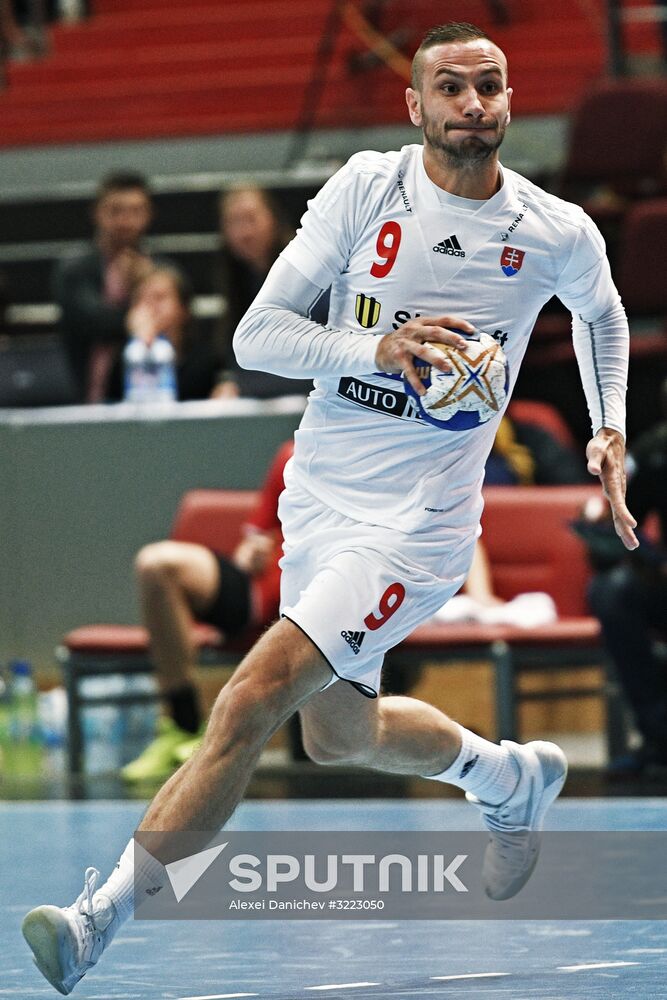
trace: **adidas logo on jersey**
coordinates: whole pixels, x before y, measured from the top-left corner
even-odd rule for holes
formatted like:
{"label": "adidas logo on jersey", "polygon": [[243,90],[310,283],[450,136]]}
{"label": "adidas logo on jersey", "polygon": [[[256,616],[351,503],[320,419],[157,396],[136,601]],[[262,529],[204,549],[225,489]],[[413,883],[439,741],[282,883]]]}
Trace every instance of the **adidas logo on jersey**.
{"label": "adidas logo on jersey", "polygon": [[452,235],[452,236],[440,242],[432,248],[434,252],[459,257],[465,258],[465,252],[461,247],[456,235]]}
{"label": "adidas logo on jersey", "polygon": [[360,652],[360,648],[363,642],[365,635],[365,631],[342,631],[341,634],[342,638],[349,644],[356,656]]}

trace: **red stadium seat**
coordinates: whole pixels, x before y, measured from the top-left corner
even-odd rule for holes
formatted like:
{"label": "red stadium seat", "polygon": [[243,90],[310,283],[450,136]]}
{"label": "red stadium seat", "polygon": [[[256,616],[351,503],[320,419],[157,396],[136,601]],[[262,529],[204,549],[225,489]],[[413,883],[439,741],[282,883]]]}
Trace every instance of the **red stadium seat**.
{"label": "red stadium seat", "polygon": [[590,573],[584,547],[569,526],[588,498],[599,493],[597,486],[567,486],[563,487],[496,487],[485,489],[485,508],[482,520],[484,541],[491,567],[495,592],[507,599],[532,590],[546,591],[554,599],[560,617],[551,625],[529,628],[499,626],[424,624],[389,654],[403,668],[428,661],[489,660],[495,669],[496,709],[496,738],[518,739],[519,731],[518,709],[521,702],[559,698],[606,698],[607,708],[607,736],[610,755],[614,755],[625,747],[624,713],[616,690],[605,679],[600,685],[524,691],[520,683],[520,675],[547,673],[555,669],[605,666],[598,621],[587,613],[586,587]]}
{"label": "red stadium seat", "polygon": [[552,435],[563,447],[570,448],[575,447],[575,442],[570,429],[558,410],[550,404],[542,401],[517,399],[511,402],[507,412],[511,420],[518,422],[536,425]]}
{"label": "red stadium seat", "polygon": [[[561,195],[567,199],[582,202],[593,217],[618,216],[622,211],[622,205],[615,207],[612,201],[605,210],[601,202],[597,212],[595,203],[587,204],[577,196],[589,185],[609,185],[621,198],[638,199],[659,195],[667,189],[667,174],[663,154],[667,143],[667,83],[659,79],[625,79],[604,80],[588,90],[575,111],[569,138],[567,157],[561,180]],[[619,141],[618,122],[623,122],[623,141]]]}

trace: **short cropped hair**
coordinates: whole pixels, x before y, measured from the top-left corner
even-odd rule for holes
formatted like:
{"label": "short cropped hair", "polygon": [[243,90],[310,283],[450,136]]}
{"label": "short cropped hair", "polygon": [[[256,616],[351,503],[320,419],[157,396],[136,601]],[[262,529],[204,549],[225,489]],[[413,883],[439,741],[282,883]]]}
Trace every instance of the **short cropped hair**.
{"label": "short cropped hair", "polygon": [[147,199],[151,200],[151,192],[147,180],[144,175],[138,172],[128,171],[115,171],[104,176],[98,186],[96,196],[96,202],[100,202],[105,197],[109,194],[121,191],[136,190],[141,190]]}
{"label": "short cropped hair", "polygon": [[422,80],[423,58],[425,51],[434,46],[454,42],[466,42],[481,39],[492,41],[483,30],[469,22],[450,22],[430,28],[423,38],[413,58],[412,65],[411,84],[414,90],[420,90]]}

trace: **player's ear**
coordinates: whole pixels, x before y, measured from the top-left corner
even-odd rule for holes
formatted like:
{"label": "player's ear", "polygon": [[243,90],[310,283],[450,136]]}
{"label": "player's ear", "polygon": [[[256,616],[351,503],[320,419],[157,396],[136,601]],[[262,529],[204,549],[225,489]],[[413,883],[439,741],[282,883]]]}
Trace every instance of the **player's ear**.
{"label": "player's ear", "polygon": [[511,115],[510,111],[511,107],[511,100],[513,92],[512,88],[507,88],[508,105],[508,109],[505,120],[505,126],[509,125],[511,120]]}
{"label": "player's ear", "polygon": [[405,93],[410,119],[413,124],[418,127],[421,127],[422,123],[421,110],[421,104],[419,94],[412,87],[407,88]]}

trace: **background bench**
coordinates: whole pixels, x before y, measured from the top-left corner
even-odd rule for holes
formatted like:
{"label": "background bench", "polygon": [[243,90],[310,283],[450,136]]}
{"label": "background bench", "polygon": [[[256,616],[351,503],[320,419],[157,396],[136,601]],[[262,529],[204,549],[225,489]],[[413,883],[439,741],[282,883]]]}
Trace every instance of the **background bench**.
{"label": "background bench", "polygon": [[[594,487],[496,487],[485,490],[484,541],[491,564],[495,591],[507,600],[523,592],[539,590],[549,593],[558,607],[559,620],[550,625],[526,629],[504,626],[424,624],[387,656],[404,667],[427,661],[488,660],[495,670],[496,738],[518,738],[518,707],[523,700],[604,697],[607,701],[609,751],[614,754],[625,745],[624,714],[614,687],[606,678],[598,686],[524,692],[519,681],[521,673],[604,665],[598,621],[587,614],[585,593],[589,572],[583,546],[568,526],[588,498],[599,490]],[[82,691],[82,681],[88,676],[145,674],[152,672],[147,632],[139,626],[97,624],[77,628],[65,635],[56,653],[64,674],[69,703],[68,764],[71,775],[84,770],[82,709],[102,704],[128,705],[154,699],[155,695],[131,692],[114,696],[89,696]],[[240,528],[255,504],[256,491],[195,490],[185,493],[177,512],[170,537],[176,540],[196,542],[230,555],[239,537]],[[217,629],[196,623],[194,633],[202,664],[236,664],[259,635],[252,629],[223,646]]]}

